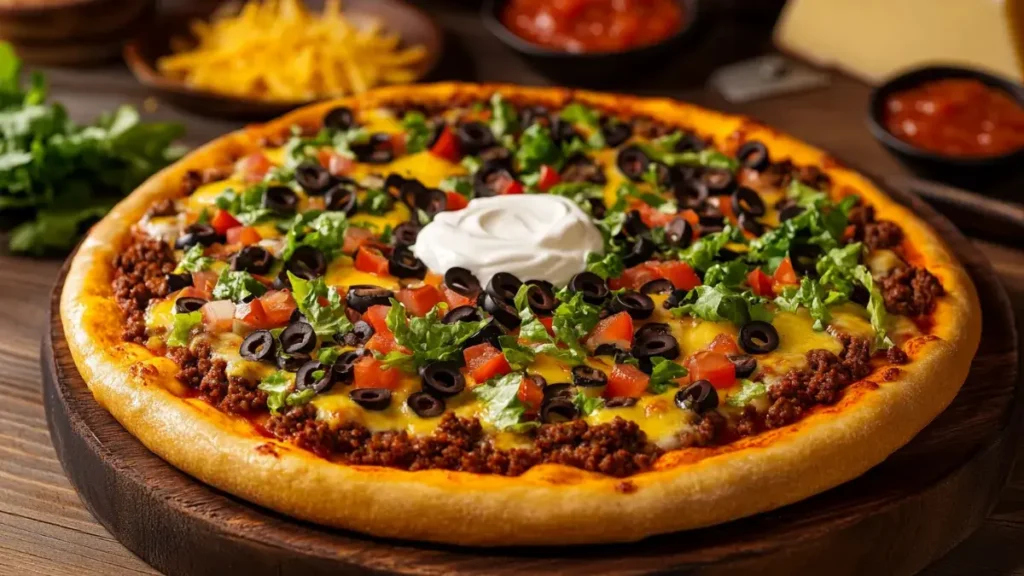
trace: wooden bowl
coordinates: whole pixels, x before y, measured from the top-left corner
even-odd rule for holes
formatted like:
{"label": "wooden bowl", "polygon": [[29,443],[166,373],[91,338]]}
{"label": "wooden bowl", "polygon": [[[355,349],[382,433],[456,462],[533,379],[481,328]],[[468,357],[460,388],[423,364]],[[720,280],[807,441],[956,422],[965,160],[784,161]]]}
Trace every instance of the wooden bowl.
{"label": "wooden bowl", "polygon": [[148,26],[156,12],[156,0],[65,0],[54,3],[36,6],[0,6],[0,39],[10,42],[24,62],[39,65],[80,65],[97,64],[116,59],[121,52],[125,43],[141,29]]}
{"label": "wooden bowl", "polygon": [[[171,38],[190,37],[189,23],[196,18],[208,19],[216,9],[216,5],[170,12],[158,16],[152,26],[127,44],[124,49],[124,58],[135,77],[162,99],[182,108],[199,114],[226,118],[255,120],[275,117],[293,109],[310,103],[315,100],[289,102],[237,97],[188,86],[182,80],[163,75],[157,69],[157,59],[170,53]],[[426,48],[426,56],[415,69],[415,81],[421,80],[435,68],[443,50],[443,32],[425,12],[399,0],[348,0],[342,4],[345,14],[355,20],[372,16],[382,22],[386,31],[400,34],[403,46],[422,45]],[[320,11],[323,1],[308,2],[311,10]]]}

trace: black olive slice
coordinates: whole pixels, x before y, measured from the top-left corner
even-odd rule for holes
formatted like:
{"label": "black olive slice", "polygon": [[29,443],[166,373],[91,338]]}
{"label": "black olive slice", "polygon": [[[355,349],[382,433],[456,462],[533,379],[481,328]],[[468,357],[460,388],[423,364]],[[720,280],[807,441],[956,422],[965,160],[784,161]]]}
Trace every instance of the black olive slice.
{"label": "black olive slice", "polygon": [[510,330],[520,326],[521,320],[516,309],[499,298],[488,292],[483,295],[482,302],[482,306],[484,310],[493,316],[495,320]]}
{"label": "black olive slice", "polygon": [[189,273],[176,274],[172,273],[166,276],[166,280],[168,292],[174,292],[194,285],[192,275]]}
{"label": "black olive slice", "polygon": [[452,309],[443,317],[442,322],[444,324],[451,324],[461,322],[475,322],[481,320],[481,317],[478,310],[475,306],[465,305]]}
{"label": "black olive slice", "polygon": [[446,210],[447,206],[447,195],[440,190],[428,188],[416,179],[405,179],[399,188],[399,198],[414,211],[421,210],[431,219],[437,214]]}
{"label": "black olive slice", "polygon": [[520,117],[522,128],[524,129],[536,123],[546,127],[550,125],[549,110],[543,106],[536,105],[523,108],[520,112]]}
{"label": "black olive slice", "polygon": [[558,305],[553,289],[548,285],[536,283],[531,283],[537,281],[531,281],[527,293],[527,299],[530,309],[536,314],[540,316],[550,316]]}
{"label": "black olive slice", "polygon": [[307,354],[313,351],[317,344],[317,337],[315,332],[310,324],[303,322],[297,322],[289,325],[282,331],[279,337],[283,351],[288,354],[302,353]]}
{"label": "black olive slice", "polygon": [[576,418],[578,414],[575,404],[571,399],[559,397],[546,398],[542,403],[539,415],[541,421],[545,423],[557,423],[570,421]]}
{"label": "black olive slice", "polygon": [[763,200],[757,192],[750,188],[743,186],[739,186],[733,193],[731,197],[731,206],[735,215],[745,214],[756,217],[762,217],[766,212],[766,207]]}
{"label": "black olive slice", "polygon": [[308,320],[297,307],[291,314],[289,318],[289,323],[304,322],[308,323]]}
{"label": "black olive slice", "polygon": [[421,227],[417,224],[411,221],[407,221],[396,226],[392,232],[392,241],[395,246],[410,246],[414,245],[418,237]]}
{"label": "black olive slice", "polygon": [[714,196],[731,194],[736,186],[736,180],[734,175],[728,169],[710,168],[704,171],[700,178],[701,182],[707,187],[709,194]]}
{"label": "black olive slice", "polygon": [[680,353],[678,342],[670,333],[660,332],[652,332],[641,341],[636,342],[633,347],[632,352],[633,356],[641,359],[659,356],[671,360],[678,358]]}
{"label": "black olive slice", "polygon": [[290,372],[296,372],[304,364],[310,360],[310,356],[306,354],[297,354],[291,355],[283,354],[279,354],[276,359],[277,366],[281,369]]}
{"label": "black olive slice", "polygon": [[278,215],[287,216],[294,214],[298,208],[299,198],[295,191],[289,187],[280,185],[268,187],[264,192],[262,198],[262,206]]}
{"label": "black olive slice", "polygon": [[459,125],[456,129],[456,133],[459,143],[459,149],[464,155],[475,156],[484,149],[491,147],[496,143],[494,135],[489,127],[481,122],[467,122]]}
{"label": "black olive slice", "polygon": [[342,212],[349,216],[355,215],[358,205],[357,187],[352,183],[343,181],[336,184],[327,191],[324,199],[325,203],[325,210]]}
{"label": "black olive slice", "polygon": [[685,208],[697,208],[703,204],[709,197],[709,191],[706,185],[698,178],[685,178],[673,187],[673,194],[681,206]]}
{"label": "black olive slice", "polygon": [[206,299],[195,297],[184,297],[176,299],[174,309],[176,314],[185,314],[194,312],[199,310],[207,303]]}
{"label": "black olive slice", "polygon": [[346,302],[349,307],[361,313],[365,313],[369,307],[376,305],[390,305],[390,299],[394,297],[394,292],[385,288],[373,285],[354,285],[349,287],[346,297]]}
{"label": "black olive slice", "polygon": [[674,152],[680,152],[693,151],[698,152],[705,149],[707,146],[707,142],[696,134],[688,133],[678,140],[674,147]]}
{"label": "black olive slice", "polygon": [[648,156],[639,147],[631,145],[621,149],[618,154],[616,159],[616,163],[619,170],[626,178],[635,182],[640,182],[650,162]]}
{"label": "black olive slice", "polygon": [[656,334],[671,334],[671,329],[668,324],[656,322],[652,322],[643,325],[636,330],[634,337],[635,341],[639,342],[644,341]]}
{"label": "black olive slice", "polygon": [[510,170],[512,169],[512,162],[513,156],[512,152],[500,145],[495,145],[481,151],[478,156],[482,162],[491,162],[500,163]]}
{"label": "black olive slice", "polygon": [[446,287],[460,295],[472,298],[478,295],[482,289],[479,281],[472,272],[467,269],[459,267],[452,267],[447,270],[444,275],[444,283]]}
{"label": "black olive slice", "polygon": [[604,202],[604,201],[598,198],[591,198],[587,200],[590,207],[592,217],[596,219],[603,219],[606,215],[607,211],[607,207]]}
{"label": "black olive slice", "polygon": [[750,233],[755,236],[761,236],[766,230],[765,226],[754,217],[744,213],[741,213],[738,218],[738,224],[742,230]]}
{"label": "black olive slice", "polygon": [[662,306],[666,309],[671,309],[679,306],[688,294],[687,290],[678,289],[680,290],[674,290],[665,301]]}
{"label": "black olive slice", "polygon": [[521,280],[511,273],[504,272],[500,272],[493,275],[487,284],[485,291],[506,304],[512,304],[519,289],[523,284]]}
{"label": "black olive slice", "polygon": [[789,205],[780,210],[778,217],[780,221],[783,222],[800,216],[806,209],[798,205]]}
{"label": "black olive slice", "polygon": [[777,331],[770,323],[762,321],[750,321],[740,330],[739,339],[741,347],[747,352],[751,354],[763,354],[768,353],[778,348],[779,344],[779,335]]}
{"label": "black olive slice", "polygon": [[223,240],[213,227],[207,224],[192,224],[185,228],[184,233],[176,239],[175,247],[179,249],[186,249],[198,244],[206,247]]}
{"label": "black olive slice", "polygon": [[573,292],[578,292],[583,294],[583,300],[589,304],[598,305],[602,304],[608,296],[609,292],[608,286],[604,279],[592,272],[585,271],[579,273],[572,277],[568,285],[569,290]]}
{"label": "black olive slice", "polygon": [[648,171],[650,171],[650,166],[654,166],[655,181],[659,187],[668,189],[673,187],[682,177],[680,173],[667,165],[661,162],[652,161],[649,166]]}
{"label": "black olive slice", "polygon": [[293,251],[291,256],[285,265],[285,269],[300,278],[307,280],[312,280],[322,275],[326,272],[327,266],[326,260],[322,252],[311,246],[307,245],[301,245]]}
{"label": "black olive slice", "polygon": [[550,130],[552,139],[558,144],[567,144],[574,139],[578,139],[582,140],[582,138],[571,122],[565,120],[560,117],[554,117],[551,122]]}
{"label": "black olive slice", "polygon": [[276,352],[276,343],[274,338],[270,331],[266,330],[257,330],[250,333],[242,342],[239,349],[240,356],[244,359],[252,361],[268,361],[274,359]]}
{"label": "black olive slice", "polygon": [[351,383],[354,378],[354,366],[359,359],[372,354],[371,352],[362,348],[345,352],[340,355],[331,368],[333,380],[338,383]]}
{"label": "black olive slice", "polygon": [[817,263],[822,254],[821,248],[812,244],[796,244],[790,248],[789,255],[793,266],[796,272],[806,276],[817,276]]}
{"label": "black olive slice", "polygon": [[390,275],[400,278],[414,278],[423,279],[427,273],[426,265],[414,255],[408,247],[400,246],[394,249],[389,257],[388,270]]}
{"label": "black olive slice", "polygon": [[431,418],[439,416],[444,413],[446,406],[444,400],[424,391],[420,391],[410,395],[407,400],[407,406],[418,416],[422,418]]}
{"label": "black olive slice", "polygon": [[654,302],[650,297],[644,294],[634,291],[627,290],[619,293],[614,296],[612,302],[612,306],[615,311],[624,311],[628,313],[630,317],[637,320],[641,320],[649,318],[652,314],[654,309]]}
{"label": "black olive slice", "polygon": [[636,405],[639,399],[632,397],[614,397],[605,401],[605,408],[628,408]]}
{"label": "black olive slice", "polygon": [[693,226],[685,219],[680,217],[674,219],[665,225],[666,238],[672,246],[680,248],[685,248],[689,246],[693,240],[694,232]]}
{"label": "black olive slice", "polygon": [[394,153],[390,134],[381,132],[371,134],[368,141],[364,143],[352,144],[350,148],[358,161],[370,164],[385,164],[391,162],[394,158]]}
{"label": "black olive slice", "polygon": [[421,372],[423,388],[439,397],[450,397],[458,394],[464,390],[466,385],[465,379],[457,363],[451,362],[434,362],[425,366]]}
{"label": "black olive slice", "polygon": [[755,357],[748,354],[731,354],[726,357],[735,366],[735,373],[737,378],[746,378],[753,374],[757,367],[758,363]]}
{"label": "black olive slice", "polygon": [[641,286],[640,291],[643,294],[667,294],[674,291],[674,286],[671,281],[663,278],[652,280]]}
{"label": "black olive slice", "polygon": [[[302,365],[296,373],[295,389],[299,391],[311,389],[316,393],[320,393],[330,389],[333,384],[333,372],[331,367],[325,366],[316,361],[309,361]],[[323,372],[319,376],[317,372]]]}
{"label": "black olive slice", "polygon": [[554,384],[550,384],[543,387],[543,395],[545,400],[553,398],[565,398],[571,400],[576,396],[576,391],[574,387],[567,383],[558,383]]}
{"label": "black olive slice", "polygon": [[737,152],[737,158],[742,166],[758,172],[763,171],[770,164],[770,156],[766,146],[761,142],[754,139],[743,144]]}
{"label": "black olive slice", "polygon": [[323,195],[331,186],[333,180],[331,174],[322,166],[318,162],[306,161],[298,165],[295,170],[295,180],[306,193],[313,196]]}
{"label": "black olive slice", "polygon": [[616,363],[621,363],[617,361],[621,358],[629,358],[631,355],[628,350],[624,350],[614,343],[601,343],[593,351],[594,356],[612,356],[616,359]]}
{"label": "black olive slice", "polygon": [[564,162],[563,166],[560,173],[561,181],[568,182],[588,182],[599,185],[603,185],[607,183],[607,177],[602,166],[589,157],[583,154],[575,154]]}
{"label": "black olive slice", "polygon": [[723,217],[714,215],[699,215],[699,225],[701,234],[706,235],[723,231],[725,226],[725,220]]}
{"label": "black olive slice", "polygon": [[352,128],[355,124],[354,114],[351,109],[344,107],[337,107],[330,110],[325,116],[323,121],[324,127],[333,130],[343,131]]}
{"label": "black olive slice", "polygon": [[572,368],[571,372],[572,376],[572,381],[574,385],[582,387],[594,387],[605,386],[607,383],[607,377],[604,372],[596,368],[586,365],[579,365]]}
{"label": "black olive slice", "polygon": [[866,306],[870,303],[870,293],[867,289],[856,283],[850,296],[850,300],[855,303]]}
{"label": "black olive slice", "polygon": [[719,400],[717,392],[712,384],[707,380],[700,380],[677,392],[675,396],[675,402],[679,408],[694,411],[701,414],[717,408]]}
{"label": "black olive slice", "polygon": [[375,332],[374,328],[366,321],[360,320],[352,324],[352,329],[343,335],[335,335],[335,341],[346,346],[358,347],[364,345],[372,337]]}
{"label": "black olive slice", "polygon": [[622,260],[626,267],[632,267],[638,265],[651,259],[656,249],[656,246],[652,239],[646,236],[638,236],[633,242],[629,252],[623,256]]}
{"label": "black olive slice", "polygon": [[499,347],[498,337],[505,335],[507,332],[496,320],[492,318],[477,332],[463,343],[463,349],[487,342],[493,346]]}
{"label": "black olive slice", "polygon": [[350,398],[356,403],[365,409],[373,411],[381,411],[387,408],[390,404],[393,395],[389,389],[377,388],[361,388],[352,390],[349,393]]}
{"label": "black olive slice", "polygon": [[632,126],[628,123],[609,118],[603,118],[600,127],[606,146],[610,148],[615,148],[627,141],[633,134]]}
{"label": "black olive slice", "polygon": [[265,249],[256,245],[250,245],[244,247],[231,258],[231,269],[238,271],[245,271],[253,274],[262,275],[269,272],[274,260],[273,256]]}
{"label": "black olive slice", "polygon": [[626,215],[623,221],[622,230],[623,234],[629,238],[634,238],[643,234],[649,231],[649,227],[647,226],[638,210],[630,210]]}

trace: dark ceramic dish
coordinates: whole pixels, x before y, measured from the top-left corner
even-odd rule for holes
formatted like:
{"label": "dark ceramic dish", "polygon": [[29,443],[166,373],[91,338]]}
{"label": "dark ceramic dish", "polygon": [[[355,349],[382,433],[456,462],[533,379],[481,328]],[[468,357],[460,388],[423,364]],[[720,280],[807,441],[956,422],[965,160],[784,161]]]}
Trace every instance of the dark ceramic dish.
{"label": "dark ceramic dish", "polygon": [[1008,80],[983,72],[966,68],[947,66],[928,66],[903,73],[888,80],[873,91],[869,99],[868,124],[873,136],[909,168],[922,176],[955,184],[973,190],[984,188],[1006,178],[1024,176],[1024,149],[998,156],[980,157],[956,157],[943,155],[920,148],[895,136],[884,127],[884,116],[886,100],[894,93],[906,90],[930,81],[952,78],[974,79],[1008,94],[1024,107],[1024,86]]}
{"label": "dark ceramic dish", "polygon": [[[257,120],[272,118],[311,102],[307,101],[286,102],[261,100],[256,98],[241,98],[190,87],[178,79],[170,78],[159,73],[156,66],[157,60],[170,52],[171,39],[177,37],[189,37],[189,23],[196,18],[208,19],[217,7],[216,3],[204,8],[172,12],[159,16],[154,26],[138,36],[124,47],[124,58],[136,78],[161,98],[177,106],[199,114],[228,118]],[[385,30],[399,34],[405,46],[421,44],[426,47],[427,55],[415,70],[418,81],[431,72],[439,61],[443,48],[443,33],[433,20],[424,12],[400,0],[347,0],[344,4],[345,15],[357,19],[363,16],[375,17],[381,21]],[[321,11],[323,2],[309,2],[310,10]]]}
{"label": "dark ceramic dish", "polygon": [[524,57],[537,71],[554,81],[566,85],[601,87],[623,86],[636,79],[638,74],[665,67],[665,57],[684,48],[696,35],[701,18],[698,0],[677,0],[683,9],[685,19],[682,27],[671,36],[657,43],[623,51],[574,53],[549,48],[532,43],[517,35],[504,25],[500,17],[508,0],[484,0],[481,9],[482,19],[488,30],[501,41]]}

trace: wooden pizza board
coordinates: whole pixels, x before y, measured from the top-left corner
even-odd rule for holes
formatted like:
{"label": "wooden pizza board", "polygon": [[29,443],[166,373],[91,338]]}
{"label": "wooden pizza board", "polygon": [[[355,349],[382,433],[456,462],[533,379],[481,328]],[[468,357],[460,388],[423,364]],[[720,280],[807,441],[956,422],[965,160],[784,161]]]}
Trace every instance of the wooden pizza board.
{"label": "wooden pizza board", "polygon": [[570,547],[473,549],[377,539],[300,522],[242,501],[190,478],[148,451],[93,400],[70,355],[57,309],[67,267],[61,272],[51,299],[50,326],[42,344],[45,404],[51,436],[64,469],[87,507],[119,541],[154,567],[171,575],[242,574],[248,576],[342,574],[633,574],[676,573],[708,575],[741,574],[912,574],[938,558],[976,529],[994,505],[1011,467],[1019,421],[1019,341],[1009,300],[988,262],[951,224],[915,196],[890,189],[889,193],[927,220],[949,244],[967,268],[979,291],[984,321],[982,341],[967,381],[951,406],[901,450],[859,478],[810,499],[772,512],[710,528],[655,537],[634,544]]}

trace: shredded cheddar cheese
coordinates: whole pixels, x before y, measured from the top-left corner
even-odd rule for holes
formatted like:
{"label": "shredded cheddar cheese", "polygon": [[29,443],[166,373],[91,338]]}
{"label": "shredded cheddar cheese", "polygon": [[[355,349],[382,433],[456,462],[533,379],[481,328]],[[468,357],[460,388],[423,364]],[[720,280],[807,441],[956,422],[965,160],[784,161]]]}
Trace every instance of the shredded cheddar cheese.
{"label": "shredded cheddar cheese", "polygon": [[190,86],[228,95],[274,101],[296,102],[363,92],[378,85],[407,83],[416,79],[413,67],[427,55],[424,46],[400,47],[402,40],[398,35],[386,33],[380,20],[354,15],[347,19],[343,13],[340,0],[327,0],[322,13],[311,13],[300,0],[250,0],[240,8],[234,4],[216,14],[210,22],[198,20],[191,25],[194,42],[175,42],[175,53],[158,60],[158,69],[165,75],[181,78]]}

